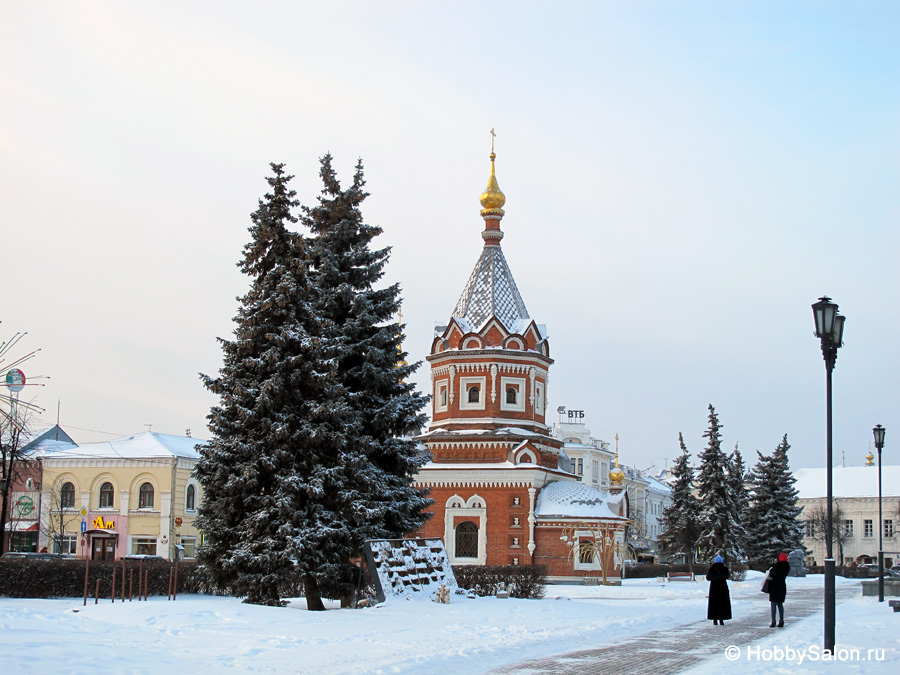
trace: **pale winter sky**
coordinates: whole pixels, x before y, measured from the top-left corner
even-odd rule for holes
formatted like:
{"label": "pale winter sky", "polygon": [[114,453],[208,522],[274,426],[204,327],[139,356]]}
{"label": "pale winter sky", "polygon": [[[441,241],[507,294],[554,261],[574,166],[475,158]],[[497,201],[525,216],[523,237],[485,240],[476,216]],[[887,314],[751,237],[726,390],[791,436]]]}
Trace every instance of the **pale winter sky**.
{"label": "pale winter sky", "polygon": [[[593,435],[610,441],[617,432],[624,463],[660,469],[676,455],[679,430],[695,456],[703,447],[709,402],[717,406],[729,450],[737,441],[749,465],[788,433],[794,468],[825,465],[825,367],[813,329],[811,302],[828,293],[848,318],[834,378],[835,462],[862,463],[877,422],[887,427],[885,462],[896,464],[900,446],[900,316],[897,303],[900,205],[900,3],[888,2],[392,2],[1,2],[0,7],[0,209],[3,257],[0,340],[28,330],[17,351],[43,350],[22,368],[28,377],[51,376],[45,387],[25,390],[47,411],[42,422],[60,421],[82,443],[146,430],[207,437],[206,415],[214,398],[201,387],[197,372],[215,374],[221,361],[216,336],[230,336],[236,301],[248,284],[236,267],[270,162],[286,162],[301,202],[313,204],[319,191],[318,158],[330,150],[342,179],[349,182],[356,157],[363,157],[371,197],[363,205],[366,219],[385,228],[379,243],[394,247],[387,277],[402,284],[409,360],[425,359],[435,323],[446,323],[482,246],[478,197],[488,181],[491,127],[497,130],[497,176],[507,198],[503,248],[532,318],[548,326],[553,359],[548,404],[584,410]],[[426,390],[430,378],[424,365],[416,379]]]}

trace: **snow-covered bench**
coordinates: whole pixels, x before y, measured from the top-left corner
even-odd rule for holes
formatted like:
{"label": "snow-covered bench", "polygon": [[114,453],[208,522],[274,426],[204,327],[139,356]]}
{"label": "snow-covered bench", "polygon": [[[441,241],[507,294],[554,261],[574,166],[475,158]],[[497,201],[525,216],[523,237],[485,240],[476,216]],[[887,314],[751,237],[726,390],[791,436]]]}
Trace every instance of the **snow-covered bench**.
{"label": "snow-covered bench", "polygon": [[667,577],[668,581],[694,581],[693,575],[689,572],[668,572]]}

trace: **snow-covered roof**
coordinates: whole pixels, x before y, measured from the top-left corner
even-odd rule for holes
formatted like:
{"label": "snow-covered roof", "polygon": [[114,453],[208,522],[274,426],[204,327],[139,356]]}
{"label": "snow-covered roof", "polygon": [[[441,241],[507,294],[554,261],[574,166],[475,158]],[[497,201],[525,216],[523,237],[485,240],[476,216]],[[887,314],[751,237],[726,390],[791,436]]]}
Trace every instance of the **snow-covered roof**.
{"label": "snow-covered roof", "polygon": [[495,435],[532,436],[548,438],[550,437],[546,434],[518,427],[505,427],[494,429],[457,429],[451,430],[438,427],[427,432],[417,438],[423,438],[438,435],[457,435],[461,436],[476,435]]}
{"label": "snow-covered roof", "polygon": [[44,457],[65,459],[96,458],[108,459],[112,458],[135,459],[174,457],[190,459],[200,459],[195,445],[205,443],[200,439],[182,436],[178,436],[148,431],[114,440],[55,449],[47,453],[42,453]]}
{"label": "snow-covered roof", "polygon": [[535,508],[535,514],[539,517],[564,517],[587,518],[622,519],[606,505],[609,495],[583,483],[571,481],[556,481],[549,483],[540,490]]}
{"label": "snow-covered roof", "polygon": [[[834,498],[854,498],[873,497],[877,499],[878,493],[878,470],[876,466],[858,466],[854,467],[832,467],[832,493]],[[824,498],[826,494],[826,467],[795,470],[794,475],[796,482],[795,487],[798,491],[798,498],[807,499]],[[900,466],[882,466],[882,498],[900,496]]]}
{"label": "snow-covered roof", "polygon": [[26,454],[33,452],[39,449],[45,449],[53,447],[67,447],[76,445],[74,441],[62,428],[57,425],[53,425],[39,433],[35,433],[31,439],[22,449],[23,453]]}
{"label": "snow-covered roof", "polygon": [[514,333],[521,321],[530,322],[528,312],[516,285],[501,248],[497,246],[485,246],[452,314],[455,319],[467,322],[470,328],[478,329],[494,315],[507,329]]}
{"label": "snow-covered roof", "polygon": [[648,487],[657,491],[666,493],[670,493],[673,489],[668,485],[646,473],[642,475],[643,479],[649,483]]}

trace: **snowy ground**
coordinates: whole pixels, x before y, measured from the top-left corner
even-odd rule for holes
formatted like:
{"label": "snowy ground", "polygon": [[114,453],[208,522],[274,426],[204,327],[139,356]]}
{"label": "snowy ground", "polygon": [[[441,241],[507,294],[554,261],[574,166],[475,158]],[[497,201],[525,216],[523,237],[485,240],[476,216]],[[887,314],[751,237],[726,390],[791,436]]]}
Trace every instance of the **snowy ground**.
{"label": "snowy ground", "polygon": [[[228,597],[180,596],[176,603],[153,597],[149,602],[82,604],[81,600],[40,600],[0,599],[0,669],[4,673],[190,672],[333,673],[482,673],[498,666],[531,658],[608,645],[621,638],[705,619],[707,583],[674,582],[664,586],[653,580],[626,580],[622,587],[548,586],[545,600],[452,597],[450,605],[440,605],[427,600],[394,600],[370,609],[307,612],[302,599],[283,609],[249,606]],[[812,663],[786,660],[774,648],[801,650],[822,646],[822,614],[798,621],[758,643],[761,649],[756,658],[743,651],[737,661],[729,661],[724,654],[691,671],[692,675],[719,673],[900,673],[900,616],[875,599],[859,597],[838,606],[836,635],[839,647],[859,648],[865,660],[869,649],[885,649],[883,661]],[[747,582],[731,584],[734,616],[759,605],[760,573],[749,573]],[[822,587],[821,575],[789,580],[789,587]],[[839,584],[859,582],[837,578]],[[790,617],[790,594],[785,607]]]}

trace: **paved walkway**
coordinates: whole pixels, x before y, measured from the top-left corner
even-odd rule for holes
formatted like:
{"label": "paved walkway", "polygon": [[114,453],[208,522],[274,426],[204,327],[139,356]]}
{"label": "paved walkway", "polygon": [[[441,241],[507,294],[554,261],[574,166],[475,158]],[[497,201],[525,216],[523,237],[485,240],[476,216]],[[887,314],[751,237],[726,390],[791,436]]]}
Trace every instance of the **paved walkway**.
{"label": "paved walkway", "polygon": [[[769,628],[770,604],[763,595],[750,612],[738,619],[726,621],[724,626],[714,626],[708,621],[699,621],[632,637],[621,643],[603,648],[585,650],[513,664],[489,671],[495,675],[639,675],[649,671],[672,674],[684,671],[709,658],[723,654],[728,645],[744,645],[760,638],[771,636],[776,629]],[[823,590],[819,588],[790,590],[786,610],[786,627],[798,619],[822,612]],[[860,595],[860,586],[839,586],[836,590],[837,604]],[[702,630],[702,639],[698,639],[698,632]]]}

